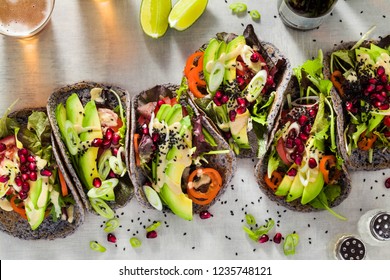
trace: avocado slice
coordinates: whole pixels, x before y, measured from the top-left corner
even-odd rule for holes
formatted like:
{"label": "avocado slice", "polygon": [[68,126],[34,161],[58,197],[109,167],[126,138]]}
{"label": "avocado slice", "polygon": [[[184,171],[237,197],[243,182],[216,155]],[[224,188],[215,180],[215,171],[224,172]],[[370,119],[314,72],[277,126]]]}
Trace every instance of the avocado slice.
{"label": "avocado slice", "polygon": [[67,119],[72,122],[75,126],[81,127],[82,125],[83,120],[84,116],[84,108],[77,94],[73,93],[67,98],[66,103],[66,111]]}
{"label": "avocado slice", "polygon": [[182,108],[182,107],[180,104],[176,104],[172,106],[165,119],[165,121],[169,126],[177,122],[181,122],[179,121],[183,119]]}
{"label": "avocado slice", "polygon": [[44,186],[42,178],[39,178],[35,181],[30,181],[30,188],[28,197],[25,201],[25,205],[26,215],[31,228],[33,230],[37,229],[44,219],[45,218],[45,214],[49,192],[47,185]]}
{"label": "avocado slice", "polygon": [[[89,191],[93,186],[93,178],[100,178],[98,171],[97,162],[98,152],[99,148],[90,146],[85,150],[80,152],[78,164],[79,168],[78,172],[83,182]],[[96,105],[94,101],[91,101],[86,104],[85,109],[85,116],[82,123],[83,127],[100,127],[100,121],[97,110]],[[101,130],[95,130],[91,129],[81,133],[79,138],[83,141],[91,141],[97,138],[102,138],[103,136]]]}
{"label": "avocado slice", "polygon": [[230,131],[234,140],[240,148],[250,148],[248,136],[247,131],[248,125],[248,121],[250,117],[249,109],[245,109],[247,110],[242,114],[237,114],[236,117],[234,121],[229,121],[229,123]]}
{"label": "avocado slice", "polygon": [[[280,196],[285,196],[288,194],[293,182],[295,178],[298,174],[295,176],[290,176],[286,174],[283,178],[280,184],[276,190],[275,193],[275,195]],[[290,170],[293,168],[297,169],[297,165],[295,164],[294,164],[288,169]]]}
{"label": "avocado slice", "polygon": [[287,202],[290,202],[299,198],[302,196],[304,189],[304,187],[299,177],[299,174],[297,174],[294,178],[294,179],[291,186],[287,196],[286,199]]}
{"label": "avocado slice", "polygon": [[184,193],[177,194],[166,184],[164,184],[160,190],[160,196],[166,204],[167,204],[174,214],[186,220],[192,220],[193,215],[192,212],[192,200],[187,197]]}
{"label": "avocado slice", "polygon": [[209,42],[204,52],[203,65],[203,72],[204,78],[208,86],[211,69],[207,66],[211,64],[208,63],[212,63],[217,59],[217,55],[220,44],[220,41],[215,38],[212,38]]}
{"label": "avocado slice", "polygon": [[322,172],[318,172],[314,181],[312,183],[309,179],[309,181],[308,185],[304,188],[301,200],[301,204],[305,205],[306,204],[308,203],[318,196],[322,189],[324,185],[324,180]]}
{"label": "avocado slice", "polygon": [[235,38],[227,44],[226,51],[227,60],[225,64],[226,69],[225,72],[224,79],[225,83],[230,84],[231,84],[235,81],[236,77],[236,62],[237,58],[240,54],[242,47],[246,45],[245,36],[241,35]]}

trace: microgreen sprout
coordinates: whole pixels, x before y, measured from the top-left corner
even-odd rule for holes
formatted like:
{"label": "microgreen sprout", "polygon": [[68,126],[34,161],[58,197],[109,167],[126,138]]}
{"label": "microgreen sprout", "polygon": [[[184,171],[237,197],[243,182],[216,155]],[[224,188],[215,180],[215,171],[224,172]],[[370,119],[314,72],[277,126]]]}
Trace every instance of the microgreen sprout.
{"label": "microgreen sprout", "polygon": [[256,221],[253,215],[249,214],[247,214],[245,215],[246,223],[249,225],[255,225],[256,223]]}
{"label": "microgreen sprout", "polygon": [[248,237],[257,242],[260,238],[262,236],[265,234],[266,234],[274,227],[275,223],[273,219],[269,219],[265,225],[263,225],[256,229],[252,229],[245,226],[243,226],[243,230],[248,234]]}

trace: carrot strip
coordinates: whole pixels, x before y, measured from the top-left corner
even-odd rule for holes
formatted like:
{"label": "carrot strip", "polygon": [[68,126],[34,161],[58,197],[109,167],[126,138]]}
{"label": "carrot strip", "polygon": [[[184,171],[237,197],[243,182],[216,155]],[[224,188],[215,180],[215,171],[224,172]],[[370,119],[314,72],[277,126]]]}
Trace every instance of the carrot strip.
{"label": "carrot strip", "polygon": [[339,70],[335,70],[331,75],[330,79],[337,91],[341,97],[344,97],[344,92],[341,81],[343,79],[343,75],[342,74]]}
{"label": "carrot strip", "polygon": [[20,216],[26,220],[27,220],[26,212],[24,208],[18,206],[15,202],[16,197],[15,195],[11,197],[10,202],[11,206],[15,212],[19,214]]}
{"label": "carrot strip", "polygon": [[58,169],[59,181],[60,181],[61,191],[63,197],[67,196],[69,193],[67,185],[64,177],[61,171],[59,170],[61,169]]}
{"label": "carrot strip", "polygon": [[277,171],[273,171],[273,172],[270,179],[267,174],[264,177],[265,182],[268,187],[275,192],[282,180],[282,178],[283,178],[281,173]]}
{"label": "carrot strip", "polygon": [[141,165],[140,161],[139,150],[139,144],[140,136],[137,132],[135,135],[134,133],[134,148],[135,156],[136,166],[140,167],[139,166]]}

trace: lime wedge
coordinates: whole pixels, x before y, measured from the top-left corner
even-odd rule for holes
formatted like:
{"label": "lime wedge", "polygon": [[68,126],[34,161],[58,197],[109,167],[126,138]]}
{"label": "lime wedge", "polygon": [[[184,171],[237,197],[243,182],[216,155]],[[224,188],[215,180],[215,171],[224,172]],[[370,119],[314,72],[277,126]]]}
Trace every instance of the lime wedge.
{"label": "lime wedge", "polygon": [[202,15],[206,8],[209,0],[179,0],[173,7],[168,19],[169,25],[170,27],[180,31],[184,30],[188,28]]}
{"label": "lime wedge", "polygon": [[140,11],[140,23],[143,30],[147,35],[153,38],[158,38],[163,36],[166,32],[168,28],[168,17],[171,11],[172,7],[171,0],[142,0]]}

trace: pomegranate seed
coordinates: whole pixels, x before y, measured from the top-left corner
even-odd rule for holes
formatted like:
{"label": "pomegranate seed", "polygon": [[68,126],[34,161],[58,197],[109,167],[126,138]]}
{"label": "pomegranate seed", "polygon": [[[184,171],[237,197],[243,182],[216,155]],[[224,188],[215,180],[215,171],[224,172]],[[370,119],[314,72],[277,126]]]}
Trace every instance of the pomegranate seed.
{"label": "pomegranate seed", "polygon": [[313,168],[317,167],[317,161],[313,158],[309,158],[309,159],[308,163],[309,167],[313,169]]}
{"label": "pomegranate seed", "polygon": [[207,219],[211,217],[211,213],[206,210],[205,211],[201,211],[199,215],[201,219]]}
{"label": "pomegranate seed", "polygon": [[30,186],[28,182],[23,182],[21,186],[21,190],[27,193],[28,193],[29,189],[30,191]]}
{"label": "pomegranate seed", "polygon": [[291,129],[288,135],[293,138],[295,138],[297,135],[297,131],[294,127],[293,129]]}
{"label": "pomegranate seed", "polygon": [[379,92],[383,90],[384,86],[382,85],[376,85],[375,90],[375,91]]}
{"label": "pomegranate seed", "polygon": [[23,181],[27,181],[29,179],[29,175],[27,173],[23,173],[21,176]]}
{"label": "pomegranate seed", "polygon": [[24,156],[23,154],[19,156],[20,163],[22,164],[26,163],[27,160],[25,154]]}
{"label": "pomegranate seed", "polygon": [[295,177],[297,173],[297,169],[293,168],[291,168],[287,173],[288,176]]}
{"label": "pomegranate seed", "polygon": [[260,243],[264,243],[268,241],[269,239],[268,235],[267,234],[263,234],[259,239],[258,242]]}
{"label": "pomegranate seed", "polygon": [[390,178],[387,178],[385,182],[385,187],[389,189],[390,189]]}
{"label": "pomegranate seed", "polygon": [[237,83],[239,86],[243,86],[245,83],[245,79],[241,76],[237,76],[236,79]]}
{"label": "pomegranate seed", "polygon": [[21,175],[19,175],[15,177],[15,184],[19,187],[21,187],[23,182]]}
{"label": "pomegranate seed", "polygon": [[110,232],[107,236],[107,241],[112,243],[116,243],[117,239],[115,235],[111,233]]}
{"label": "pomegranate seed", "polygon": [[290,155],[290,158],[294,161],[296,157],[297,154],[294,153]]}
{"label": "pomegranate seed", "polygon": [[385,73],[385,68],[383,66],[379,66],[377,69],[377,75],[380,77],[384,75]]}
{"label": "pomegranate seed", "polygon": [[378,81],[378,80],[374,78],[370,78],[368,82],[370,83],[368,84],[371,84],[376,85]]}
{"label": "pomegranate seed", "polygon": [[296,138],[295,137],[294,142],[296,146],[303,145],[303,143],[301,139],[300,138]]}
{"label": "pomegranate seed", "polygon": [[230,139],[232,136],[230,132],[225,132],[224,134],[226,138],[226,139]]}
{"label": "pomegranate seed", "polygon": [[381,94],[373,94],[369,97],[372,99],[376,100],[380,102],[384,102],[386,100],[386,96],[382,96]]}
{"label": "pomegranate seed", "polygon": [[374,107],[378,108],[383,105],[382,102],[378,101],[375,101],[373,104]]}
{"label": "pomegranate seed", "polygon": [[271,86],[275,85],[274,84],[274,78],[272,76],[268,76],[266,80],[266,85]]}
{"label": "pomegranate seed", "polygon": [[159,107],[160,107],[164,104],[165,104],[164,100],[158,100],[157,105]]}
{"label": "pomegranate seed", "polygon": [[301,144],[297,146],[297,150],[296,151],[301,154],[302,153],[304,152],[305,148],[306,147],[302,144]]}
{"label": "pomegranate seed", "polygon": [[23,149],[18,150],[18,155],[21,156],[22,155],[27,156],[28,154],[28,150],[25,148],[21,148]]}
{"label": "pomegranate seed", "polygon": [[155,132],[152,134],[152,141],[156,143],[157,142],[159,141],[160,137],[159,133]]}
{"label": "pomegranate seed", "polygon": [[251,62],[256,63],[260,60],[260,56],[259,53],[255,52],[250,56],[250,58]]}
{"label": "pomegranate seed", "polygon": [[19,196],[21,200],[25,200],[28,196],[28,193],[22,190],[19,192]]}
{"label": "pomegranate seed", "polygon": [[386,127],[390,127],[390,116],[385,116],[384,119],[384,123]]}
{"label": "pomegranate seed", "polygon": [[294,161],[298,166],[301,165],[302,161],[302,155],[298,154],[297,154]]}
{"label": "pomegranate seed", "polygon": [[303,132],[307,135],[309,135],[311,131],[311,127],[312,128],[310,124],[307,124],[307,125],[303,127]]}
{"label": "pomegranate seed", "polygon": [[226,104],[229,100],[229,97],[227,95],[223,95],[221,98],[221,102],[222,104]]}
{"label": "pomegranate seed", "polygon": [[386,138],[390,138],[390,131],[385,131],[384,134]]}
{"label": "pomegranate seed", "polygon": [[151,238],[156,238],[157,236],[157,232],[153,230],[154,231],[150,231],[146,233],[146,237],[150,239]]}
{"label": "pomegranate seed", "polygon": [[117,156],[119,149],[117,147],[113,147],[111,150],[113,156]]}
{"label": "pomegranate seed", "polygon": [[379,94],[382,96],[386,98],[387,96],[387,95],[386,91],[383,91]]}
{"label": "pomegranate seed", "polygon": [[93,185],[96,189],[97,188],[101,187],[102,183],[101,179],[97,177],[93,179]]}
{"label": "pomegranate seed", "polygon": [[149,131],[148,127],[143,127],[142,129],[142,133],[146,135],[150,134],[149,133]]}
{"label": "pomegranate seed", "polygon": [[35,162],[35,157],[31,155],[27,156],[27,161],[31,163],[34,162]]}
{"label": "pomegranate seed", "polygon": [[309,112],[308,111],[310,117],[314,118],[316,116],[317,112],[315,109],[310,109]]}
{"label": "pomegranate seed", "polygon": [[103,141],[101,138],[96,138],[92,140],[91,145],[93,147],[100,147]]}
{"label": "pomegranate seed", "polygon": [[116,178],[117,176],[114,171],[110,170],[110,171],[108,175],[109,178]]}
{"label": "pomegranate seed", "polygon": [[298,122],[301,126],[305,125],[308,121],[308,117],[304,115],[301,115],[298,120]]}
{"label": "pomegranate seed", "polygon": [[244,114],[246,111],[246,107],[243,107],[241,106],[237,108],[237,114]]}
{"label": "pomegranate seed", "polygon": [[387,83],[388,81],[388,79],[387,75],[384,75],[380,77],[380,81],[383,83]]}
{"label": "pomegranate seed", "polygon": [[286,148],[290,149],[294,147],[295,144],[293,139],[289,137],[288,139],[287,137],[285,144]]}
{"label": "pomegranate seed", "polygon": [[353,106],[352,102],[347,101],[345,104],[346,104],[346,109],[347,111],[351,111],[353,107]]}
{"label": "pomegranate seed", "polygon": [[223,95],[224,94],[220,91],[218,91],[215,93],[215,97],[218,99],[221,99]]}
{"label": "pomegranate seed", "polygon": [[111,145],[112,142],[111,139],[104,139],[102,143],[102,146],[100,146],[104,149],[108,149]]}
{"label": "pomegranate seed", "polygon": [[367,88],[366,89],[367,92],[370,93],[374,91],[376,87],[374,84],[369,84]]}
{"label": "pomegranate seed", "polygon": [[7,175],[3,175],[1,176],[0,177],[0,183],[5,183],[9,180],[9,176]]}
{"label": "pomegranate seed", "polygon": [[109,128],[108,128],[105,133],[104,137],[106,140],[110,140],[111,141],[114,134],[114,133],[113,129]]}
{"label": "pomegranate seed", "polygon": [[48,169],[42,169],[40,173],[42,176],[50,177],[52,175],[52,171]]}
{"label": "pomegranate seed", "polygon": [[386,103],[387,104],[384,104],[378,107],[380,110],[388,110],[390,107],[390,105]]}
{"label": "pomegranate seed", "polygon": [[214,96],[213,101],[216,105],[217,106],[221,106],[222,104],[222,102],[218,99],[215,97]]}
{"label": "pomegranate seed", "polygon": [[24,174],[28,172],[28,167],[25,165],[21,165],[20,168],[21,173]]}
{"label": "pomegranate seed", "polygon": [[390,91],[390,84],[387,84],[385,87],[386,90],[389,91]]}
{"label": "pomegranate seed", "polygon": [[246,106],[246,99],[241,97],[238,97],[237,100],[238,105],[241,106]]}
{"label": "pomegranate seed", "polygon": [[300,132],[298,136],[301,140],[306,141],[308,139],[308,135],[305,134],[301,132],[301,134]]}
{"label": "pomegranate seed", "polygon": [[274,237],[273,238],[273,242],[279,244],[281,243],[282,238],[282,234],[280,233],[276,233]]}
{"label": "pomegranate seed", "polygon": [[231,110],[230,112],[229,110],[229,118],[231,122],[234,122],[236,117],[237,112],[235,110]]}
{"label": "pomegranate seed", "polygon": [[112,144],[114,145],[118,145],[121,138],[119,134],[115,133],[114,134],[112,137]]}
{"label": "pomegranate seed", "polygon": [[32,181],[36,181],[37,179],[37,173],[35,172],[31,172],[29,175],[29,179]]}
{"label": "pomegranate seed", "polygon": [[5,151],[7,147],[6,146],[4,143],[0,143],[0,152],[1,152]]}
{"label": "pomegranate seed", "polygon": [[30,162],[28,165],[28,169],[31,171],[35,171],[37,166],[36,167],[36,163],[34,162]]}

